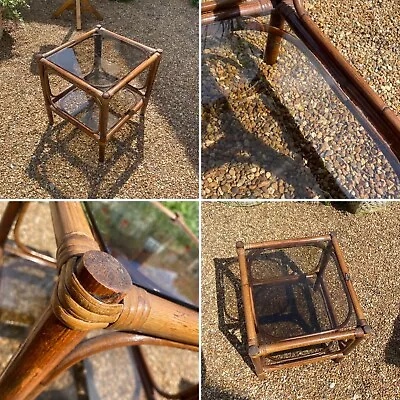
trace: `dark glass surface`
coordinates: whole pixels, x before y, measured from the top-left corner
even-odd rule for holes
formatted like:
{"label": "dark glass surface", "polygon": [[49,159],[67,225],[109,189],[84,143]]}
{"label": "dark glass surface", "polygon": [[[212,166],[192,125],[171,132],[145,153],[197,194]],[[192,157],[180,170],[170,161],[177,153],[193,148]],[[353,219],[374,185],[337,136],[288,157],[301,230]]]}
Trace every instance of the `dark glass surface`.
{"label": "dark glass surface", "polygon": [[[99,34],[95,34],[71,47],[65,48],[47,57],[49,61],[78,77],[87,81],[88,83],[102,91],[106,91],[113,86],[130,72],[145,61],[150,55],[149,53],[136,46],[114,38],[102,30]],[[146,77],[138,78],[143,84],[145,78]],[[143,86],[138,83],[138,87]],[[146,75],[146,73],[140,75]]]}
{"label": "dark glass surface", "polygon": [[322,332],[345,327],[355,327],[355,322],[352,305],[348,301],[342,276],[337,267],[336,260],[332,252],[322,277],[322,283],[326,288],[333,312],[332,314],[324,298],[321,284],[318,284],[316,272],[323,249],[312,246],[300,247],[275,250],[252,250],[248,252],[247,259],[253,290],[254,309],[257,322],[259,338],[261,343],[270,343],[275,340]]}
{"label": "dark glass surface", "polygon": [[[202,97],[203,171],[204,179],[215,180],[216,175],[222,176],[220,185],[208,188],[205,197],[270,197],[305,198],[323,197],[376,198],[398,198],[400,194],[399,162],[366,119],[337,88],[331,78],[325,79],[316,59],[301,42],[289,42],[290,36],[285,36],[277,63],[273,66],[266,65],[261,58],[268,34],[251,30],[252,22],[242,20],[215,24],[203,27],[202,36]],[[263,180],[276,183],[276,188],[265,185],[263,191],[260,184]],[[260,177],[255,177],[250,170],[260,168]],[[226,192],[225,186],[233,187],[234,191]],[[226,169],[232,169],[227,177]],[[351,112],[346,105],[353,107]]]}
{"label": "dark glass surface", "polygon": [[[99,114],[100,112],[98,104],[92,96],[77,88],[75,88],[60,99],[55,104],[58,108],[77,119],[87,127],[96,133],[99,129]],[[123,88],[113,97],[109,104],[109,110],[107,124],[107,130],[110,130],[121,118],[126,111],[135,104],[140,101],[142,97],[138,94],[130,90]]]}
{"label": "dark glass surface", "polygon": [[[198,284],[199,269],[198,254],[198,246],[178,226],[174,225],[168,217],[150,202],[88,202],[88,206],[109,252],[120,261],[129,272],[135,284],[163,294],[192,305],[197,305],[199,301]],[[197,223],[197,214],[195,218]]]}

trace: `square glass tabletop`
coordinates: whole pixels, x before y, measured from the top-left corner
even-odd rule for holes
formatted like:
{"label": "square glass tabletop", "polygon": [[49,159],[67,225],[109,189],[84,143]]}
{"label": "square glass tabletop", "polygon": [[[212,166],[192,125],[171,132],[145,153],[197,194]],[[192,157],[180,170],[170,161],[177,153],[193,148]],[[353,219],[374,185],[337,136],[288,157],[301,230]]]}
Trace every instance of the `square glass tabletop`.
{"label": "square glass tabletop", "polygon": [[316,272],[325,245],[321,244],[317,246],[307,246],[269,250],[265,249],[251,250],[246,251],[246,256],[249,273],[249,282],[252,288],[252,292],[255,316],[260,344],[268,344],[278,340],[319,333],[334,330],[355,327],[356,321],[352,303],[347,293],[343,276],[338,266],[334,253],[330,253],[326,267],[320,277]]}
{"label": "square glass tabletop", "polygon": [[[45,57],[48,61],[79,78],[82,79],[94,87],[105,92],[145,61],[155,52],[148,48],[128,39],[121,37],[101,28],[84,40],[73,42],[68,46],[60,49]],[[146,74],[144,73],[139,82],[132,81],[134,87],[136,82],[140,86],[144,86],[145,78]]]}
{"label": "square glass tabletop", "polygon": [[292,34],[284,34],[277,63],[272,66],[266,65],[262,59],[267,33],[252,30],[251,22],[244,19],[212,24],[202,27],[202,167],[205,182],[209,178],[217,183],[203,188],[204,197],[260,198],[267,197],[306,198],[398,198],[400,194],[400,163],[387,144],[359,109],[353,104],[305,45]]}

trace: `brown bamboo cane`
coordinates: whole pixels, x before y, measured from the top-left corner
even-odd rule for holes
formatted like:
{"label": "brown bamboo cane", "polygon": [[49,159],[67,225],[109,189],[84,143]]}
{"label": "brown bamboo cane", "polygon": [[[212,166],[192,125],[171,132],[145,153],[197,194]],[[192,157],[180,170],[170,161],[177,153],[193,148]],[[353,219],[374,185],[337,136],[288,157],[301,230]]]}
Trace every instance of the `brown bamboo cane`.
{"label": "brown bamboo cane", "polygon": [[125,76],[125,77],[118,81],[116,85],[109,89],[107,93],[111,97],[114,95],[125,86],[133,79],[147,68],[157,61],[161,56],[159,52],[155,52],[157,53],[152,54],[149,58],[134,69]]}
{"label": "brown bamboo cane", "polygon": [[141,114],[143,117],[147,108],[151,93],[154,85],[157,72],[161,61],[162,53],[163,53],[162,49],[158,49],[155,55],[159,55],[151,65],[150,65],[145,85],[145,92],[143,101],[143,105],[141,109]]}
{"label": "brown bamboo cane", "polygon": [[298,360],[284,360],[278,363],[274,364],[270,364],[265,366],[265,371],[274,371],[284,369],[290,367],[294,367],[301,366],[317,362],[342,359],[344,356],[343,352],[338,351],[333,353],[316,356],[312,355],[308,356],[305,356]]}
{"label": "brown bamboo cane", "polygon": [[0,223],[0,263],[2,264],[3,262],[4,248],[9,234],[13,225],[13,224],[21,210],[23,206],[23,202],[17,201],[8,202],[5,210],[2,216]]}
{"label": "brown bamboo cane", "polygon": [[306,336],[292,338],[269,344],[261,345],[259,348],[259,355],[262,356],[279,352],[284,351],[291,350],[314,345],[321,344],[336,340],[344,340],[353,339],[359,335],[363,336],[365,334],[361,329],[361,332],[357,332],[357,329],[350,329],[352,330],[343,331],[327,332],[316,334],[311,336],[305,335]]}
{"label": "brown bamboo cane", "polygon": [[214,0],[210,1],[206,1],[201,3],[201,13],[210,12],[219,9],[235,6],[240,3],[244,2],[246,0]]}
{"label": "brown bamboo cane", "polygon": [[132,39],[125,37],[114,32],[108,30],[98,25],[98,29],[102,32],[108,36],[126,43],[136,47],[138,47],[150,54],[151,54],[157,51],[156,49],[150,47],[136,41]]}
{"label": "brown bamboo cane", "polygon": [[[3,400],[24,400],[37,386],[46,375],[86,336],[86,332],[72,330],[64,326],[57,318],[49,305],[31,331],[28,337],[7,366],[0,378],[0,391]],[[111,263],[109,255],[99,252],[94,244],[93,249],[98,251],[86,253],[82,258],[77,269],[77,275],[83,287],[92,294],[100,297],[105,301],[119,302],[130,288],[131,284],[129,275],[117,261]],[[58,244],[62,241],[66,234],[74,232],[83,232],[87,235],[91,235],[90,229],[82,209],[78,203],[54,202],[51,206],[53,221],[55,229],[56,240]],[[105,262],[107,267],[105,272],[104,266]]]}
{"label": "brown bamboo cane", "polygon": [[124,307],[120,317],[114,324],[110,325],[107,329],[123,331],[133,331],[155,336],[188,344],[198,346],[199,342],[198,312],[187,308],[147,292],[143,289],[133,286],[127,295],[124,300]]}
{"label": "brown bamboo cane", "polygon": [[197,244],[199,243],[199,239],[198,238],[187,225],[182,215],[178,213],[172,211],[166,207],[160,202],[159,201],[155,201],[151,203],[169,217],[172,222],[177,225],[190,237],[193,242]]}
{"label": "brown bamboo cane", "polygon": [[[271,65],[275,64],[278,58],[282,37],[278,35],[275,35],[271,32],[268,33],[267,43],[265,47],[264,54],[263,58],[266,64]],[[270,22],[270,26],[279,29],[284,29],[285,23],[285,19],[280,13],[275,10],[271,13]]]}
{"label": "brown bamboo cane", "polygon": [[237,242],[236,247],[240,269],[242,297],[245,320],[249,355],[252,360],[256,373],[259,377],[263,377],[263,364],[261,359],[258,355],[259,348],[258,347],[258,340],[256,330],[256,323],[254,311],[254,306],[248,276],[248,271],[245,253],[245,247],[243,242]]}
{"label": "brown bamboo cane", "polygon": [[45,106],[49,122],[49,126],[54,124],[54,118],[52,113],[51,104],[51,93],[48,75],[47,74],[45,70],[45,66],[41,61],[41,57],[43,57],[39,55],[38,58],[38,62],[37,60],[39,74],[44,98]]}
{"label": "brown bamboo cane", "polygon": [[65,359],[52,370],[29,397],[33,399],[43,392],[47,386],[65,371],[80,361],[106,350],[110,350],[121,347],[146,345],[157,346],[163,346],[184,349],[192,351],[198,351],[198,347],[187,345],[177,342],[135,334],[124,332],[114,332],[88,339],[81,343],[69,354],[65,358]]}
{"label": "brown bamboo cane", "polygon": [[357,295],[355,291],[352,283],[350,277],[349,271],[344,259],[343,253],[340,247],[335,233],[331,233],[333,248],[334,246],[335,253],[344,276],[344,281],[350,295],[357,318],[357,320],[360,325],[364,330],[365,333],[370,333],[371,329],[366,323],[365,316]]}
{"label": "brown bamboo cane", "polygon": [[322,235],[324,236],[313,237],[294,239],[288,239],[268,241],[248,244],[245,244],[244,247],[246,250],[251,249],[260,249],[264,248],[269,249],[276,249],[283,248],[298,247],[308,245],[317,245],[323,241],[331,241],[331,235]]}
{"label": "brown bamboo cane", "polygon": [[246,2],[241,2],[237,4],[232,5],[232,7],[228,7],[221,9],[216,9],[209,12],[205,12],[201,14],[201,21],[202,25],[205,25],[220,21],[231,19],[239,17],[250,16],[261,16],[270,15],[274,8],[272,2],[269,0],[253,0]]}

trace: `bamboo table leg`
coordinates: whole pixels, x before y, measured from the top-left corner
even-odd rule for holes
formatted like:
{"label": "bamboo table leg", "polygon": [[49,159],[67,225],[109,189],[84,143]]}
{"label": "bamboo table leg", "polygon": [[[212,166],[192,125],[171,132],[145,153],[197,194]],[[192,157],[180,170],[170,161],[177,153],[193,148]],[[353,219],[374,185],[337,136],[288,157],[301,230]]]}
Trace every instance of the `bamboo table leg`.
{"label": "bamboo table leg", "polygon": [[0,264],[3,264],[4,247],[7,240],[8,235],[11,229],[13,224],[22,208],[23,204],[22,202],[8,202],[6,209],[1,219],[0,224]]}
{"label": "bamboo table leg", "polygon": [[81,2],[80,0],[76,0],[76,24],[77,30],[81,30],[82,29],[81,20]]}
{"label": "bamboo table leg", "polygon": [[[271,65],[275,64],[279,55],[280,45],[282,39],[283,38],[270,32],[268,35],[267,42],[265,49],[263,58],[266,64]],[[285,20],[283,16],[277,11],[272,11],[270,19],[270,26],[281,29],[283,29],[285,24]]]}

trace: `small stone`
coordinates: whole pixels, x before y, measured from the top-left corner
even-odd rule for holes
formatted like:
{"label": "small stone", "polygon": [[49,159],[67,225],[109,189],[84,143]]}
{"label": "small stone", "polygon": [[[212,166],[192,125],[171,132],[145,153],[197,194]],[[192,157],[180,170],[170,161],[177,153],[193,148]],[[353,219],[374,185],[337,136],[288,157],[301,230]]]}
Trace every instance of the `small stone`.
{"label": "small stone", "polygon": [[258,185],[259,188],[264,188],[262,187],[268,186],[268,182],[264,180],[265,181],[263,181],[260,183]]}

